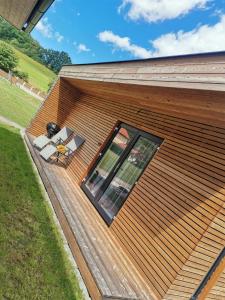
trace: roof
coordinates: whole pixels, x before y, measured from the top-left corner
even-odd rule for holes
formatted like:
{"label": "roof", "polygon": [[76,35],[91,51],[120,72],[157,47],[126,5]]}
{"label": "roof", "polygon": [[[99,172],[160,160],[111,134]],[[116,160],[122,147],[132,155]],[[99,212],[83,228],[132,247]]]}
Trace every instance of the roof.
{"label": "roof", "polygon": [[0,0],[0,15],[13,25],[19,29],[21,29],[27,32],[30,32],[35,26],[44,14],[54,1],[55,0],[22,0],[18,1],[10,0]]}
{"label": "roof", "polygon": [[126,61],[109,62],[88,64],[67,65],[63,66],[59,74],[61,77],[68,78],[72,78],[80,80],[85,80],[103,82],[117,83],[136,84],[146,86],[157,86],[178,88],[199,89],[208,90],[225,91],[225,52],[215,52],[213,53],[193,54],[189,55],[175,56]]}

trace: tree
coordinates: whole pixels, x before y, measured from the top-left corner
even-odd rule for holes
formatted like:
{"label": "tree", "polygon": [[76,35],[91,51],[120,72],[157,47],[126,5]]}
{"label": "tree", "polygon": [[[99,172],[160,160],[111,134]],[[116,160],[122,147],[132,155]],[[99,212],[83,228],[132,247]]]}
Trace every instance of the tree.
{"label": "tree", "polygon": [[58,51],[50,49],[46,49],[41,46],[38,42],[31,37],[28,33],[20,31],[15,28],[1,17],[0,18],[0,39],[10,44],[33,59],[44,65],[52,70],[56,73],[61,69],[62,65],[67,64],[71,64],[71,59],[67,53],[63,51]]}
{"label": "tree", "polygon": [[9,45],[8,45],[4,42],[0,41],[0,68],[7,72],[11,70],[15,69],[18,64],[18,58],[17,58],[15,53]]}
{"label": "tree", "polygon": [[41,62],[40,55],[41,57],[41,50],[42,48],[39,43],[32,38],[28,33],[24,32],[18,30],[6,21],[1,17],[0,18],[0,38],[8,43],[12,44],[13,46],[29,56],[35,60],[39,62]]}
{"label": "tree", "polygon": [[72,64],[71,59],[67,53],[63,51],[58,51],[50,49],[43,49],[42,52],[41,59],[44,64],[55,72],[58,73],[63,65],[68,64]]}

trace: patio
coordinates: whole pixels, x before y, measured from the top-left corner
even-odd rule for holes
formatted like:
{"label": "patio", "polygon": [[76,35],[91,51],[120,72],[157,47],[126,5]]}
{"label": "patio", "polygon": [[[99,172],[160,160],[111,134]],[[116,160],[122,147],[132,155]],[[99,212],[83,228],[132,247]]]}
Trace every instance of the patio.
{"label": "patio", "polygon": [[25,138],[31,153],[55,210],[73,254],[82,273],[89,290],[95,295],[93,299],[157,299],[153,296],[149,298],[153,293],[147,285],[142,279],[132,262],[108,229],[109,229],[85,195],[77,183],[72,180],[65,169],[57,165],[48,163],[41,159],[38,152],[32,145],[33,136],[27,135]]}

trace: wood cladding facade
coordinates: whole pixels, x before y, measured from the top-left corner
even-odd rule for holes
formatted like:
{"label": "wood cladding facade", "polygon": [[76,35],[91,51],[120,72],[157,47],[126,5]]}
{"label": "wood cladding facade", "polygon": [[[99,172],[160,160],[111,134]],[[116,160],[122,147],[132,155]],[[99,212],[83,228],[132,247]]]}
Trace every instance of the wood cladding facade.
{"label": "wood cladding facade", "polygon": [[[196,92],[185,90],[167,89],[167,95],[164,89],[150,87],[145,93],[157,92],[153,97],[153,104],[140,101],[143,95],[136,90],[130,101],[116,86],[101,84],[96,91],[92,84],[77,85],[77,80],[60,78],[28,128],[28,133],[37,136],[45,132],[46,122],[55,121],[62,127],[66,125],[85,138],[85,143],[78,151],[67,169],[70,178],[79,185],[96,156],[100,152],[114,125],[119,121],[126,123],[165,139],[155,157],[149,164],[117,216],[108,230],[120,244],[145,282],[153,291],[157,299],[178,300],[189,299],[225,243],[224,231],[225,227],[225,126],[215,118],[216,113],[223,113],[214,107],[214,112],[215,125],[212,116],[208,125],[206,121],[208,104],[206,95],[201,91]],[[180,118],[178,112],[174,115],[173,104],[167,104],[164,109],[161,99],[165,97],[171,98],[173,103],[180,102]],[[190,117],[186,118],[187,112],[181,112],[187,108],[181,99],[182,95],[190,99]],[[210,92],[215,94],[215,98],[223,107],[224,93]],[[203,108],[199,122],[196,112],[196,106],[199,102]],[[157,96],[159,100],[157,107]]]}
{"label": "wood cladding facade", "polygon": [[225,299],[225,269],[222,274],[219,277],[219,278],[215,284],[209,292],[205,298],[205,300],[216,300]]}

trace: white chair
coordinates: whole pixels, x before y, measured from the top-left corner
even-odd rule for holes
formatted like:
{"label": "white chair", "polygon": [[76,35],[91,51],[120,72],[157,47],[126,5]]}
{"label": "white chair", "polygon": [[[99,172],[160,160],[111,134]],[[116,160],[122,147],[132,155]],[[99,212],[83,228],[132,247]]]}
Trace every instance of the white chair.
{"label": "white chair", "polygon": [[66,127],[64,127],[55,135],[51,138],[51,139],[44,135],[42,135],[34,139],[33,144],[34,146],[40,150],[41,150],[47,145],[51,143],[55,145],[60,144],[66,141],[73,133],[73,132],[70,128]]}
{"label": "white chair", "polygon": [[69,157],[71,157],[78,148],[84,143],[85,139],[77,135],[75,136],[74,136],[72,140],[65,145],[65,151],[66,152],[62,153],[57,150],[57,146],[55,146],[51,144],[46,146],[40,153],[41,157],[47,161],[52,161],[56,160],[58,161],[62,156],[65,162],[66,161],[67,161]]}

